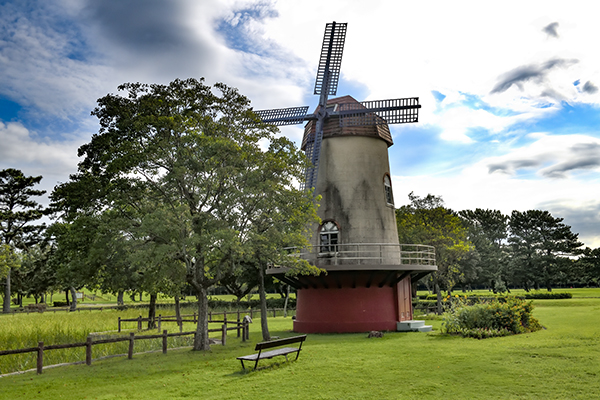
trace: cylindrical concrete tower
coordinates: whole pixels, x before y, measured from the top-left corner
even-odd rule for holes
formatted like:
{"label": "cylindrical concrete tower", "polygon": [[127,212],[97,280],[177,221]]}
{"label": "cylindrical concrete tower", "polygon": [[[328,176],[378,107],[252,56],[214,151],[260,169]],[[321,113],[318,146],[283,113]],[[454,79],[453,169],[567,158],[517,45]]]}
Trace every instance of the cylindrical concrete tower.
{"label": "cylindrical concrete tower", "polygon": [[[304,251],[301,256],[327,272],[317,276],[284,277],[285,281],[294,285],[297,290],[297,308],[294,331],[307,333],[360,332],[374,330],[396,330],[397,322],[412,319],[411,277],[418,278],[436,270],[434,250],[429,246],[399,245],[387,148],[393,144],[387,124],[340,127],[339,118],[330,117],[325,121],[315,193],[322,196],[318,213],[323,222],[314,226],[310,249]],[[349,96],[328,100],[327,107],[333,107],[337,104],[357,102]],[[306,145],[308,135],[316,129],[311,120],[305,127],[303,150]],[[283,272],[274,268],[270,273],[282,277]]]}

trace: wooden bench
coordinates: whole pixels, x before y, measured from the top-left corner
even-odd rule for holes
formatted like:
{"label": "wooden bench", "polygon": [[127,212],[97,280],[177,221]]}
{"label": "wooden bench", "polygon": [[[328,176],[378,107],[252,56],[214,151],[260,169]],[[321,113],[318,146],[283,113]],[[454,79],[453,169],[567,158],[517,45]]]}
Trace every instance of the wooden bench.
{"label": "wooden bench", "polygon": [[[259,353],[245,356],[237,357],[241,362],[243,368],[245,371],[244,360],[255,362],[254,370],[256,370],[259,360],[264,359],[270,359],[276,356],[284,355],[287,362],[287,355],[291,353],[296,353],[296,360],[298,359],[302,344],[306,340],[306,335],[301,335],[287,338],[257,343],[255,349]],[[299,343],[299,347],[285,347],[263,352],[263,350],[278,347],[285,346],[294,343]]]}

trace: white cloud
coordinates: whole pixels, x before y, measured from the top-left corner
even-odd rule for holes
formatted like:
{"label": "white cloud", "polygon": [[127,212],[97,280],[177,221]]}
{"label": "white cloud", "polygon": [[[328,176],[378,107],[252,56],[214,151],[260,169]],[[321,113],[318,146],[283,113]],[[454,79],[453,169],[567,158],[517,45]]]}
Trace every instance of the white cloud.
{"label": "white cloud", "polygon": [[42,139],[29,131],[19,123],[10,123],[6,124],[0,121],[0,160],[0,169],[13,168],[21,170],[28,176],[43,176],[41,188],[50,192],[58,182],[67,182],[69,174],[76,173],[78,163],[77,150],[83,141],[75,139],[59,142],[46,138]]}
{"label": "white cloud", "polygon": [[[421,196],[429,193],[442,196],[448,207],[456,210],[480,208],[501,210],[504,214],[510,214],[512,210],[547,209],[556,217],[564,217],[566,223],[573,226],[573,231],[581,233],[580,238],[589,246],[596,247],[600,246],[600,236],[597,226],[592,226],[584,221],[591,219],[600,221],[599,212],[589,213],[595,207],[600,210],[598,195],[600,188],[600,139],[583,135],[571,135],[553,136],[539,133],[533,136],[534,141],[530,144],[513,150],[501,156],[486,158],[464,168],[459,173],[448,176],[393,176],[395,198],[400,201],[399,205],[407,203],[407,194],[412,191]],[[596,164],[591,165],[581,161],[581,154],[596,155]],[[551,179],[557,176],[557,170],[564,174],[562,179]],[[503,167],[502,171],[498,170],[499,165]]]}

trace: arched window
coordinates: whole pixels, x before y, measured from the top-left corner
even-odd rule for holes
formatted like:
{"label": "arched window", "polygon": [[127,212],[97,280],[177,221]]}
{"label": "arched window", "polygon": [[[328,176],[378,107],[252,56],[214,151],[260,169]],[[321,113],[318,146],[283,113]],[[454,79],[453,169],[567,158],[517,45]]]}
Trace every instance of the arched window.
{"label": "arched window", "polygon": [[320,244],[319,253],[328,253],[337,252],[337,246],[339,242],[339,229],[336,223],[331,221],[326,221],[321,227],[319,236]]}
{"label": "arched window", "polygon": [[391,187],[391,181],[389,175],[385,174],[387,175],[384,175],[384,186],[386,202],[387,204],[392,206],[394,205],[392,188]]}

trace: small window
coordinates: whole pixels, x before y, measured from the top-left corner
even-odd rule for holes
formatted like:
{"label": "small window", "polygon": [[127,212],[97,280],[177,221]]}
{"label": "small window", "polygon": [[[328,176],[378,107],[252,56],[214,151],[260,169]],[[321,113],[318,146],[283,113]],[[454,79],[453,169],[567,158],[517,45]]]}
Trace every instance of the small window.
{"label": "small window", "polygon": [[339,228],[334,222],[328,221],[323,224],[321,228],[320,235],[320,246],[319,253],[330,253],[337,252],[338,239],[339,235]]}
{"label": "small window", "polygon": [[385,195],[386,201],[388,205],[394,205],[392,188],[391,187],[391,181],[389,175],[386,174],[384,177],[384,185]]}

